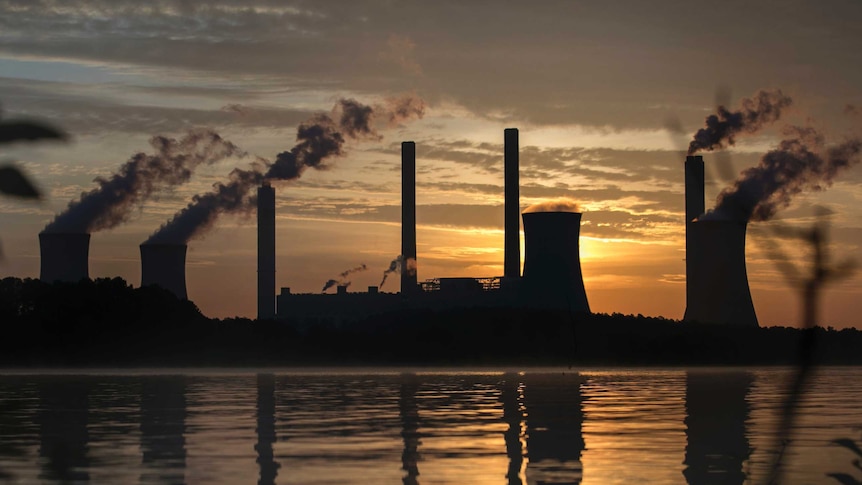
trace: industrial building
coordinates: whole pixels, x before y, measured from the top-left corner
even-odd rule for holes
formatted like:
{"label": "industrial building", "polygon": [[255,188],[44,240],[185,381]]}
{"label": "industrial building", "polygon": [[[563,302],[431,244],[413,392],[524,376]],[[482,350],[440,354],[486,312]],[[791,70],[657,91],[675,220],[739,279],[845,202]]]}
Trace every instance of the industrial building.
{"label": "industrial building", "polygon": [[[579,249],[580,213],[566,212],[539,212],[523,214],[525,237],[524,275],[521,277],[520,250],[519,141],[517,129],[509,128],[504,131],[504,275],[478,278],[433,278],[420,282],[418,278],[419,258],[416,247],[416,147],[414,142],[403,142],[401,147],[402,173],[402,242],[401,294],[380,293],[377,287],[370,287],[367,292],[348,293],[346,286],[339,286],[335,294],[295,294],[283,287],[277,299],[277,318],[352,320],[400,308],[479,308],[524,307],[567,310],[577,313],[590,313],[581,271]],[[265,270],[259,267],[259,274]]]}
{"label": "industrial building", "polygon": [[[568,310],[573,313],[589,313],[590,309],[581,271],[579,245],[581,214],[576,212],[540,212],[520,213],[519,186],[519,141],[517,128],[504,130],[504,275],[478,278],[434,278],[420,281],[416,235],[416,147],[414,142],[402,142],[402,188],[401,293],[381,293],[377,287],[369,287],[367,292],[348,292],[346,286],[338,286],[336,294],[294,294],[285,286],[276,297],[275,190],[266,182],[258,190],[258,319],[321,318],[350,320],[401,308],[485,308],[514,307]],[[688,156],[685,163],[686,321],[758,326],[749,287],[745,264],[746,222],[705,218],[704,163],[701,156]],[[39,233],[41,260],[40,280],[74,282],[89,278],[88,261],[90,233]],[[183,244],[145,244],[141,245],[141,286],[158,285],[187,300],[185,268],[187,246]],[[520,231],[522,217],[525,236],[524,272],[521,276]]]}
{"label": "industrial building", "polygon": [[90,233],[57,233],[43,232],[39,234],[40,250],[40,280],[51,283],[56,282],[76,282],[89,278],[88,263]]}
{"label": "industrial building", "polygon": [[704,163],[701,156],[688,156],[685,163],[686,297],[686,308],[683,321],[753,326],[758,326],[748,281],[745,262],[745,248],[746,222],[726,219],[711,213],[712,217],[704,218],[705,208],[705,180]]}

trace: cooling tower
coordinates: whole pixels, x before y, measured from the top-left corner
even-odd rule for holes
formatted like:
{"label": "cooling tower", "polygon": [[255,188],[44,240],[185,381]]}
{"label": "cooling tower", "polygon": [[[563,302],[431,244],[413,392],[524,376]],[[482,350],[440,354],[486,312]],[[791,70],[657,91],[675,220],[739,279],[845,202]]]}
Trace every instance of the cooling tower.
{"label": "cooling tower", "polygon": [[504,129],[504,194],[505,198],[504,215],[505,219],[504,228],[505,232],[504,239],[504,276],[508,278],[518,278],[520,274],[520,233],[519,182],[519,131],[515,128]]}
{"label": "cooling tower", "polygon": [[687,280],[687,293],[689,297],[684,320],[705,323],[714,323],[757,326],[758,324],[748,284],[745,261],[745,245],[746,223],[729,220],[703,220],[690,223],[687,237],[689,246],[688,255],[690,265],[695,265]]}
{"label": "cooling tower", "polygon": [[[686,255],[685,260],[686,282],[691,281],[695,276],[696,269],[692,263],[695,259],[695,246],[692,242],[690,226],[693,220],[705,212],[704,164],[702,156],[687,156],[685,163],[685,220],[686,242]],[[686,284],[686,308],[692,303],[692,296],[690,291],[691,285]]]}
{"label": "cooling tower", "polygon": [[402,142],[402,244],[401,253],[405,261],[401,276],[401,289],[402,295],[409,295],[419,290],[415,265],[413,271],[407,270],[410,266],[407,262],[411,259],[416,260],[416,208],[415,185],[415,142]]}
{"label": "cooling tower", "polygon": [[43,233],[39,234],[41,260],[40,280],[50,283],[57,281],[74,282],[89,278],[88,269],[88,255],[90,234],[84,233]]}
{"label": "cooling tower", "polygon": [[275,278],[276,274],[275,247],[275,191],[268,183],[264,183],[257,191],[258,241],[258,319],[269,319],[274,318],[276,313],[275,302]]}
{"label": "cooling tower", "polygon": [[185,272],[185,264],[187,245],[183,244],[164,244],[156,243],[148,244],[140,244],[142,272],[141,286],[156,285],[170,291],[180,299],[187,299]]}
{"label": "cooling tower", "polygon": [[523,280],[524,290],[530,304],[567,308],[575,312],[590,312],[582,276],[579,254],[579,232],[582,213],[566,212],[534,212],[522,214],[525,234],[525,258]]}

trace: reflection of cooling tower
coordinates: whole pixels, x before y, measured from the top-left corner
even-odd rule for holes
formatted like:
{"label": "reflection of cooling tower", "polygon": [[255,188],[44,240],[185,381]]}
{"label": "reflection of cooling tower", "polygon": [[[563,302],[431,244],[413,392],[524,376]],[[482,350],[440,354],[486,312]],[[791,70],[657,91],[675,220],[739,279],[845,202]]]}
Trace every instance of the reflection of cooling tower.
{"label": "reflection of cooling tower", "polygon": [[566,212],[534,212],[523,214],[525,237],[524,289],[532,302],[540,304],[549,304],[570,309],[575,312],[590,312],[584,286],[579,257],[579,232],[582,213]]}
{"label": "reflection of cooling tower", "polygon": [[582,404],[581,387],[583,380],[578,374],[535,374],[527,373],[524,377],[524,412],[526,416],[526,441],[528,461],[526,471],[527,484],[561,484],[572,485],[581,483],[583,476],[583,466],[581,462],[581,456],[585,446],[582,430],[584,419]]}
{"label": "reflection of cooling tower", "polygon": [[142,273],[141,286],[156,285],[170,291],[180,299],[187,299],[185,272],[185,264],[187,245],[183,244],[145,244],[140,244]]}
{"label": "reflection of cooling tower", "polygon": [[748,283],[745,262],[745,245],[746,223],[727,220],[701,220],[690,224],[688,256],[696,269],[690,273],[687,281],[689,298],[684,320],[705,323],[716,323],[758,326]]}
{"label": "reflection of cooling tower", "polygon": [[41,262],[40,280],[50,283],[57,281],[74,282],[89,278],[88,269],[88,255],[90,234],[84,233],[43,233],[39,234]]}
{"label": "reflection of cooling tower", "polygon": [[687,383],[685,399],[686,415],[685,419],[687,443],[684,463],[686,467],[683,474],[690,485],[704,484],[741,485],[747,480],[743,462],[749,459],[752,450],[746,435],[746,422],[749,418],[750,410],[746,398],[753,381],[753,376],[747,372],[723,370],[719,372],[701,371],[688,371],[686,379]]}

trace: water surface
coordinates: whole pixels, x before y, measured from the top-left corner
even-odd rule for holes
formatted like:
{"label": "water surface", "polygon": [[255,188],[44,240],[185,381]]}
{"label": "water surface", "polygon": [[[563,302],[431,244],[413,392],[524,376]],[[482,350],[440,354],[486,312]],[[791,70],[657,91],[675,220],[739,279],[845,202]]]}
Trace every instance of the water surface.
{"label": "water surface", "polygon": [[[505,484],[758,483],[768,468],[774,452],[774,433],[790,369],[730,370],[639,369],[589,370],[549,369],[520,372],[285,371],[168,371],[13,373],[0,374],[0,483],[88,483],[293,484],[396,483],[416,484],[469,483]],[[829,442],[840,437],[860,438],[862,370],[855,368],[820,368],[803,400],[795,436],[787,448],[787,483],[837,483],[825,474],[832,472],[853,473],[851,453]]]}

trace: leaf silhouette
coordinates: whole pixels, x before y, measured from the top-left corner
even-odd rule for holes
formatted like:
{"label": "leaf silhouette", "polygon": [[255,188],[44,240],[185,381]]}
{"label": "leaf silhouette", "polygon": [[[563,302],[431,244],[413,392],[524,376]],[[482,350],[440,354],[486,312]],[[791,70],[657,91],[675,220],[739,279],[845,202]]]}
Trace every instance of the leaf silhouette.
{"label": "leaf silhouette", "polygon": [[61,140],[66,140],[67,136],[64,132],[49,125],[43,123],[26,121],[14,121],[10,122],[0,122],[0,143],[9,143],[17,141],[29,141],[50,139]]}
{"label": "leaf silhouette", "polygon": [[835,439],[830,442],[836,445],[841,446],[853,452],[860,457],[862,457],[862,450],[853,440],[846,438],[841,438],[839,439]]}
{"label": "leaf silhouette", "polygon": [[13,166],[4,166],[0,168],[0,193],[26,198],[40,198],[40,193],[36,188],[19,169]]}
{"label": "leaf silhouette", "polygon": [[862,482],[858,481],[853,477],[847,474],[841,473],[830,473],[826,475],[836,480],[843,485],[862,485]]}

